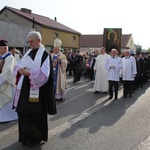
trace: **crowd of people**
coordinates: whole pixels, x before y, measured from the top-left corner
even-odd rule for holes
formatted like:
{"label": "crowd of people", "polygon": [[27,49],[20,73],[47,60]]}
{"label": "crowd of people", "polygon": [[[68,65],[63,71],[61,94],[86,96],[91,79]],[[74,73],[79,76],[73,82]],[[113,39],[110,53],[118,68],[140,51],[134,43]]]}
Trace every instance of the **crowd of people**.
{"label": "crowd of people", "polygon": [[94,70],[93,70],[95,63],[95,59],[98,55],[99,53],[97,49],[95,49],[92,54],[84,53],[86,54],[81,55],[79,50],[73,50],[73,51],[71,50],[66,53],[65,54],[67,58],[68,63],[66,71],[66,74],[67,72],[69,76],[72,76],[73,74],[74,78],[73,83],[75,83],[79,81],[80,81],[81,76],[84,75],[85,78],[88,78],[92,80],[95,78]]}
{"label": "crowd of people", "polygon": [[[92,54],[84,53],[86,54],[81,55],[80,56],[79,51],[70,51],[67,53],[65,53],[68,61],[68,65],[66,71],[67,72],[69,76],[74,75],[74,78],[73,83],[79,82],[82,74],[86,79],[88,77],[89,79],[94,80],[94,87],[93,85],[94,94],[103,93],[109,93],[109,98],[107,99],[112,99],[113,97],[115,98],[113,99],[118,99],[118,95],[119,83],[123,83],[123,98],[132,97],[132,95],[135,91],[136,90],[143,87],[143,86],[148,80],[150,76],[150,59],[148,55],[144,54],[143,54],[138,51],[134,54],[130,52],[132,52],[129,47],[126,47],[123,52],[119,55],[117,49],[113,49],[111,50],[111,54],[107,54],[106,51],[105,47],[101,47],[100,51],[99,52],[96,48]],[[113,96],[113,90],[115,94],[115,96],[114,96]]]}
{"label": "crowd of people", "polygon": [[62,41],[55,37],[53,51],[50,53],[47,52],[42,44],[42,38],[40,32],[32,31],[27,34],[28,43],[30,48],[23,56],[13,47],[9,52],[8,47],[8,42],[5,40],[0,40],[0,122],[5,122],[14,120],[18,120],[19,141],[24,145],[31,143],[37,143],[48,140],[48,127],[47,114],[54,115],[57,113],[56,106],[56,101],[63,101],[66,97],[67,84],[66,75],[73,76],[73,85],[80,81],[82,76],[94,81],[93,90],[94,94],[103,93],[108,93],[109,95],[108,99],[118,99],[119,82],[123,82],[123,98],[132,97],[132,95],[138,88],[142,88],[144,84],[148,81],[150,73],[150,59],[138,52],[133,56],[128,46],[123,52],[122,55],[118,55],[117,49],[112,49],[111,54],[107,54],[105,47],[101,47],[99,52],[96,48],[91,55],[88,53],[81,55],[79,50],[75,50],[62,53],[61,50]]}

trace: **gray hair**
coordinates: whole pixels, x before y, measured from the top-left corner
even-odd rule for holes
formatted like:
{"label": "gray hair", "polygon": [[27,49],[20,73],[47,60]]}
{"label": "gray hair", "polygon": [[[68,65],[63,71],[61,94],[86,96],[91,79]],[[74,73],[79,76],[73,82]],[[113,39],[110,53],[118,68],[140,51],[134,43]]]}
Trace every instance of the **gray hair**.
{"label": "gray hair", "polygon": [[117,49],[113,48],[111,51],[111,52],[114,51],[117,53],[118,53]]}
{"label": "gray hair", "polygon": [[101,47],[100,50],[105,50],[106,52],[106,48],[105,47]]}
{"label": "gray hair", "polygon": [[131,55],[131,50],[127,48],[127,49],[124,50],[124,52],[129,52]]}
{"label": "gray hair", "polygon": [[30,31],[27,36],[27,38],[32,37],[33,37],[38,40],[42,41],[42,38],[40,32],[34,31]]}

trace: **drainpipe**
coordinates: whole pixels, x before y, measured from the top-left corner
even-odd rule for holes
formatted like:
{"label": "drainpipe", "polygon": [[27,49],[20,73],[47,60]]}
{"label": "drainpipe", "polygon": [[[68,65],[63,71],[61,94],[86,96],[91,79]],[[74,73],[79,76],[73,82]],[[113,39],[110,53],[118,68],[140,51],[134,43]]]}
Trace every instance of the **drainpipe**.
{"label": "drainpipe", "polygon": [[33,16],[33,21],[32,28],[34,29],[35,24],[35,20]]}

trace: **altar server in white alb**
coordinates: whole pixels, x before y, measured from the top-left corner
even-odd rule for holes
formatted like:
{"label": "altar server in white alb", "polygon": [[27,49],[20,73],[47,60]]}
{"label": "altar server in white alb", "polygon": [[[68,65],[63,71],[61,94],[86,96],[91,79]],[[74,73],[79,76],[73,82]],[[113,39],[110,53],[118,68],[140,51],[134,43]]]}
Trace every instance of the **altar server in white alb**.
{"label": "altar server in white alb", "polygon": [[106,53],[106,50],[103,46],[100,50],[100,56],[99,54],[96,58],[96,62],[94,66],[94,72],[96,73],[94,85],[94,94],[96,94],[100,92],[106,93],[107,91],[108,93],[108,83],[107,76],[107,72],[104,65],[105,65],[105,63],[108,57],[109,59],[110,57],[111,56]]}
{"label": "altar server in white alb", "polygon": [[15,59],[8,50],[7,41],[5,40],[0,40],[0,122],[6,122],[16,120],[18,119],[17,114],[15,111],[16,110],[12,110],[14,94],[15,92],[15,78],[13,74],[13,69],[16,63],[16,61]]}
{"label": "altar server in white alb", "polygon": [[120,73],[122,77],[123,83],[124,81],[123,90],[123,98],[127,98],[128,94],[130,98],[131,96],[132,98],[132,94],[133,82],[135,77],[137,73],[136,62],[135,58],[132,56],[130,56],[130,49],[128,46],[125,50],[125,57],[122,58],[122,61],[123,67]]}
{"label": "altar server in white alb", "polygon": [[109,82],[109,98],[107,99],[112,99],[113,97],[113,88],[114,86],[115,98],[116,99],[118,99],[118,94],[119,78],[119,74],[122,67],[122,63],[121,58],[120,58],[117,56],[118,52],[116,49],[112,49],[111,52],[111,57],[106,60],[105,67],[107,71],[107,79]]}

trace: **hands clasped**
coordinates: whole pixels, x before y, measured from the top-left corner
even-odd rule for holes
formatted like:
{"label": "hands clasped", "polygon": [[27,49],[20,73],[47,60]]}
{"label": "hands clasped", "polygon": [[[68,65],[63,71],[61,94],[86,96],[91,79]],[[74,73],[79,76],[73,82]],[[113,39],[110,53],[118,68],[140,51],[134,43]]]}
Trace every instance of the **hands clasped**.
{"label": "hands clasped", "polygon": [[29,72],[30,71],[26,68],[21,68],[18,70],[21,75],[28,76]]}
{"label": "hands clasped", "polygon": [[109,67],[109,68],[114,69],[115,69],[115,65],[113,64],[112,63]]}

